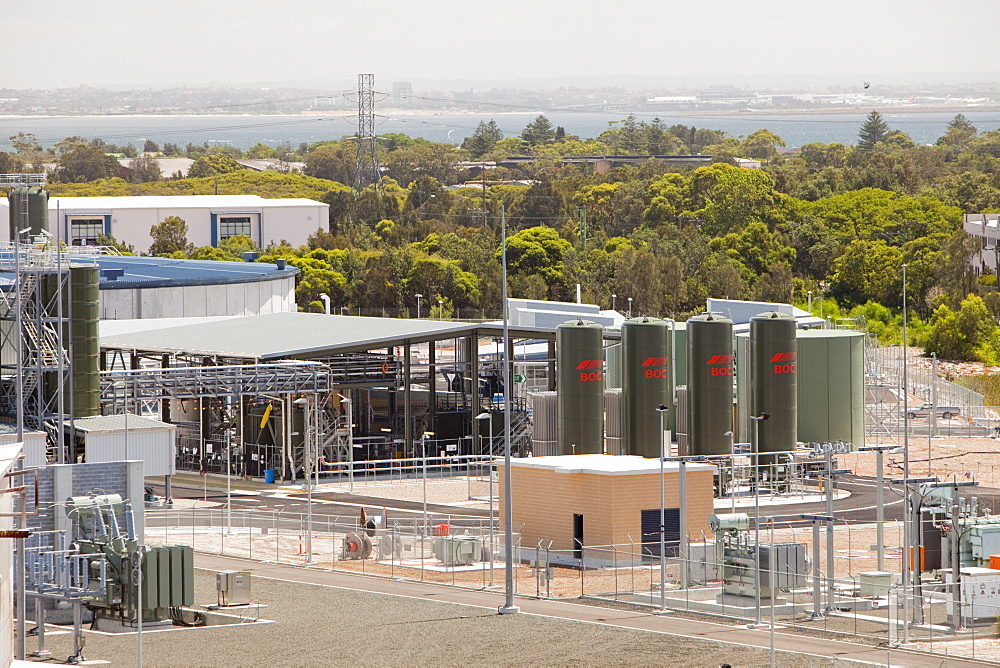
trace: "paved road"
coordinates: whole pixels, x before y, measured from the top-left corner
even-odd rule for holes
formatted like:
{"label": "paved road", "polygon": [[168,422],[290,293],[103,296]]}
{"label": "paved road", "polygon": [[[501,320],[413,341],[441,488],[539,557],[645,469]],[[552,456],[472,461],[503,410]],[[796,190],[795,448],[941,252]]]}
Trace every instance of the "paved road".
{"label": "paved road", "polygon": [[[246,560],[198,553],[196,557],[195,567],[213,570],[237,569],[249,570],[256,576],[404,597],[434,600],[485,608],[496,608],[504,603],[504,595],[498,592],[462,589],[424,583],[381,579],[343,573],[268,564]],[[542,600],[520,597],[515,601],[523,613],[545,617],[564,619],[616,627],[767,649],[770,642],[769,631],[631,611],[624,611],[563,601]],[[878,648],[864,645],[777,632],[774,637],[776,650],[884,665],[936,668],[942,664],[942,658],[903,649]],[[995,664],[951,657],[947,665],[956,667],[991,665]]]}
{"label": "paved road", "polygon": [[[385,508],[389,519],[411,519],[423,510],[422,502],[387,499],[340,492],[319,492],[314,494],[314,513],[319,517],[337,516],[342,517],[357,516],[363,506],[370,515]],[[873,523],[877,520],[876,500],[876,480],[849,474],[837,481],[837,488],[851,493],[848,497],[833,501],[834,513],[840,523]],[[279,506],[286,512],[305,512],[306,493],[297,491],[278,497],[260,492],[270,492],[274,487],[251,481],[234,480],[233,509],[259,508],[263,510],[276,510]],[[174,498],[206,499],[224,504],[226,500],[225,479],[220,477],[210,477],[208,491],[195,485],[200,479],[196,476],[179,477],[183,482],[173,486]],[[811,523],[798,519],[801,514],[825,513],[825,503],[819,499],[812,503],[772,505],[762,504],[761,512],[788,526],[806,527]],[[489,510],[429,503],[427,509],[430,514],[481,519],[489,516]],[[885,521],[896,521],[902,519],[902,500],[897,490],[886,488],[884,495]],[[1000,509],[1000,490],[985,488],[975,488],[975,493],[986,507]],[[738,510],[753,515],[752,507]],[[163,492],[162,485],[153,484],[159,494]],[[971,496],[971,491],[963,494]]]}

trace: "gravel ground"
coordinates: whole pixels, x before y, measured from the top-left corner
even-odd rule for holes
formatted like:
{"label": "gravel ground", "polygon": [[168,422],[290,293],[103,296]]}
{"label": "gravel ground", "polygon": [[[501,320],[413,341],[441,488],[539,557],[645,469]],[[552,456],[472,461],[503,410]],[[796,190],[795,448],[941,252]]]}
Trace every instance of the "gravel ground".
{"label": "gravel ground", "polygon": [[[718,666],[726,662],[734,666],[768,665],[768,652],[702,640],[690,640],[653,633],[524,615],[500,616],[493,611],[467,606],[257,578],[253,580],[254,599],[269,606],[261,613],[278,624],[252,627],[217,627],[144,635],[144,664],[150,666],[202,666],[451,665],[560,666],[625,665]],[[88,634],[85,656],[90,659],[104,659],[116,666],[135,665],[136,635],[111,637]],[[196,601],[215,602],[214,573],[196,572]],[[779,664],[810,667],[833,665],[833,661],[779,652]],[[69,635],[48,637],[48,646],[59,660],[70,654]]]}
{"label": "gravel ground", "polygon": [[[990,438],[958,438],[936,437],[931,439],[930,451],[931,459],[931,473],[944,480],[972,478],[985,487],[1000,488],[1000,441]],[[837,455],[838,466],[851,469],[857,474],[875,476],[877,457],[872,453],[855,452]],[[927,476],[928,444],[926,436],[913,436],[909,439],[910,455],[910,470],[912,476]],[[887,453],[884,457],[884,475],[888,478],[900,478],[903,454]],[[986,497],[993,504],[993,494]],[[1000,512],[1000,505],[996,505],[997,511]]]}

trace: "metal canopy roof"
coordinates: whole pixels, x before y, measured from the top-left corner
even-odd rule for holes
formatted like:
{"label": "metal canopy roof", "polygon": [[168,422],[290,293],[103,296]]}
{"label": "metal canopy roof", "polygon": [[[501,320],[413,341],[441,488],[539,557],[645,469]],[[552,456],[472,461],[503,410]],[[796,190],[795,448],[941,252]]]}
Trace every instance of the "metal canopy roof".
{"label": "metal canopy roof", "polygon": [[[167,352],[253,360],[310,359],[470,335],[488,337],[502,335],[502,328],[496,325],[463,322],[345,316],[306,313],[276,313],[264,315],[230,318],[223,320],[177,325],[176,319],[167,327],[149,330],[114,333],[112,327],[102,327],[101,348],[157,352]],[[509,329],[513,338],[553,339],[555,335],[551,329],[517,327]]]}
{"label": "metal canopy roof", "polygon": [[[298,269],[289,265],[280,270],[274,264],[253,262],[178,259],[155,257],[98,255],[96,260],[101,272],[99,288],[103,290],[226,284],[259,282],[290,278],[298,274]],[[105,272],[109,269],[122,269],[124,274],[117,278],[110,278]]]}

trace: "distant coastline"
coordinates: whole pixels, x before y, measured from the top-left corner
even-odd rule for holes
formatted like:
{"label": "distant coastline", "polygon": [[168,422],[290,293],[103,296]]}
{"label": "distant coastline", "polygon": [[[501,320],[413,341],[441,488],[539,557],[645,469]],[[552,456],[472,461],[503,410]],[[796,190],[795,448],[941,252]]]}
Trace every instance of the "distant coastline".
{"label": "distant coastline", "polygon": [[[753,109],[625,110],[557,109],[534,109],[495,111],[481,111],[458,108],[454,109],[433,109],[378,107],[376,115],[419,116],[509,116],[571,114],[604,114],[625,117],[632,113],[638,117],[659,116],[663,118],[700,116],[713,117],[767,117],[866,114],[874,109],[883,114],[894,114],[971,113],[1000,111],[1000,103],[986,103],[973,105],[853,105],[849,106],[839,105],[819,108]],[[249,118],[258,117],[289,118],[344,117],[357,116],[356,110],[339,109],[326,111],[311,110],[294,113],[219,113],[163,112],[123,113],[110,112],[106,113],[30,113],[8,114],[0,112],[0,119],[77,118],[156,118],[161,117],[184,118]]]}
{"label": "distant coastline", "polygon": [[[33,134],[41,145],[49,148],[68,137],[99,138],[113,144],[142,145],[146,139],[161,145],[171,142],[183,148],[187,143],[232,146],[245,150],[259,143],[274,147],[335,140],[354,135],[358,126],[356,112],[341,109],[318,113],[273,114],[225,113],[201,114],[161,113],[0,115],[0,151],[13,150],[8,138],[20,132]],[[764,128],[780,136],[790,150],[809,143],[856,143],[859,126],[871,109],[853,107],[836,109],[744,111],[737,110],[675,111],[634,111],[637,121],[648,123],[658,116],[665,124],[720,130],[739,138]],[[564,127],[569,134],[588,139],[594,138],[631,113],[626,111],[574,111],[526,110],[494,112],[457,112],[386,108],[376,110],[376,133],[385,134],[396,133],[459,146],[465,137],[473,135],[479,122],[495,120],[504,136],[517,136],[534,117],[543,113],[553,125]],[[889,105],[878,108],[892,129],[906,132],[916,144],[932,144],[947,132],[947,124],[960,112],[982,132],[1000,129],[1000,105],[954,107]]]}

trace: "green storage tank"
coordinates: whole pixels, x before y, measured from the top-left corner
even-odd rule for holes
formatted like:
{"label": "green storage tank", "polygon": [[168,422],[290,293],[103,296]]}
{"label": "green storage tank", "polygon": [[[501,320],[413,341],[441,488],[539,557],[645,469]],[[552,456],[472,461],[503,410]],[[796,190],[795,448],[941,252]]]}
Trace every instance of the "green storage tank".
{"label": "green storage tank", "polygon": [[816,330],[798,330],[797,345],[797,376],[802,380],[798,384],[798,440],[804,442],[846,441],[856,448],[864,446],[864,356],[865,334],[849,330]]}
{"label": "green storage tank", "polygon": [[42,230],[48,231],[49,227],[48,216],[48,193],[40,187],[25,187],[13,188],[8,195],[9,205],[9,239],[14,241],[19,231],[25,229],[29,230],[25,235],[38,236]]}
{"label": "green storage tank", "polygon": [[[796,445],[797,424],[796,321],[793,316],[773,311],[750,318],[750,416],[758,416],[765,412],[769,417],[758,422],[757,445],[758,452],[777,452],[794,450]],[[761,457],[760,464],[775,463],[775,457]],[[744,378],[737,378],[737,383],[743,382]]]}
{"label": "green storage tank", "polygon": [[101,414],[100,398],[99,339],[99,270],[97,266],[73,266],[70,271],[70,296],[72,303],[70,326],[71,350],[71,359],[73,378],[73,416],[77,418],[97,416]]}
{"label": "green storage tank", "polygon": [[624,426],[625,452],[632,455],[655,458],[660,456],[661,442],[661,417],[657,407],[664,404],[668,409],[662,421],[663,428],[672,428],[669,418],[673,417],[673,386],[671,377],[670,334],[667,322],[656,318],[642,317],[627,320],[621,328],[623,356],[622,378],[623,382]]}
{"label": "green storage tank", "polygon": [[687,323],[687,345],[688,455],[722,455],[731,454],[733,415],[733,324],[729,318],[711,314],[703,314],[690,319]]}
{"label": "green storage tank", "polygon": [[560,324],[556,330],[557,362],[557,402],[559,450],[561,454],[599,454],[604,452],[604,384],[603,329],[600,324],[580,319]]}
{"label": "green storage tank", "polygon": [[[72,393],[72,405],[64,398],[64,410],[75,418],[99,416],[101,412],[100,399],[99,336],[99,270],[97,266],[74,265],[69,268],[68,290],[64,290],[61,309],[64,325],[62,329],[62,344],[69,351]],[[56,318],[54,297],[60,280],[57,273],[42,276],[42,295],[51,318]],[[46,393],[50,398],[57,389],[57,379],[54,375],[46,380]]]}

